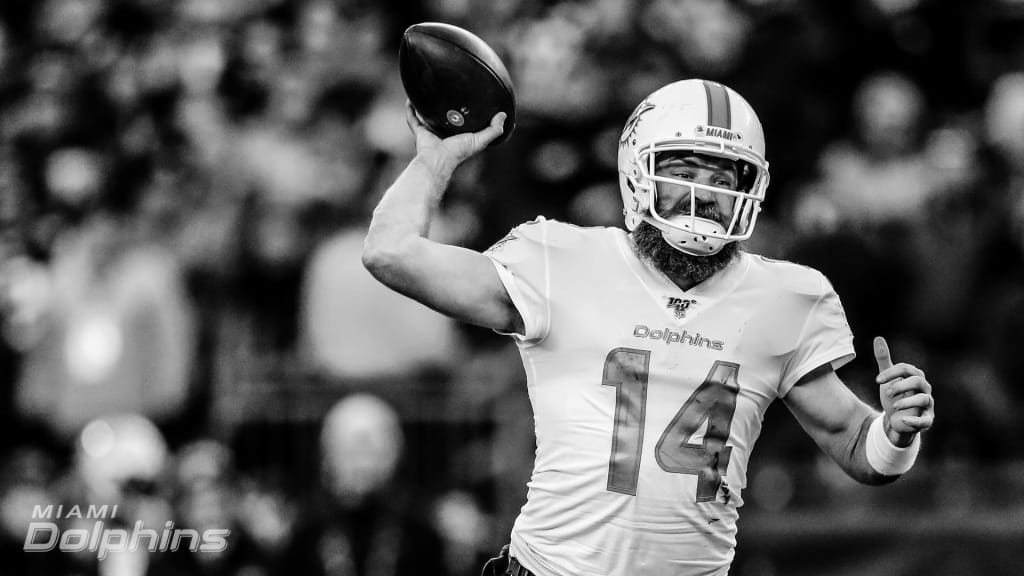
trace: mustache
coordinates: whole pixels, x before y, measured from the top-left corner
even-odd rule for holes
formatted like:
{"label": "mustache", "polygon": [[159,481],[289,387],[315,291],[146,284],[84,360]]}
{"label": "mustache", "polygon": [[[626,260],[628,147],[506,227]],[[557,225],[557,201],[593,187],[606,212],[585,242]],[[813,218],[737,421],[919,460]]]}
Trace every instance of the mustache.
{"label": "mustache", "polygon": [[721,214],[716,204],[698,204],[696,208],[696,215],[697,217],[709,219],[717,221],[721,218]]}
{"label": "mustache", "polygon": [[[697,203],[695,207],[695,216],[699,218],[703,218],[724,224],[722,214],[715,203]],[[667,217],[670,218],[678,216],[681,217],[690,217],[689,209],[685,211],[673,212]]]}

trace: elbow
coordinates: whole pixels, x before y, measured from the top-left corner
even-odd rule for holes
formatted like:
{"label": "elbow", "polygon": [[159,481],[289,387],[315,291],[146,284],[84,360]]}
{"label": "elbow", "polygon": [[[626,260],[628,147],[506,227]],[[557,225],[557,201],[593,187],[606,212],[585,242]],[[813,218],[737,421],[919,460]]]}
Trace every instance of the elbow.
{"label": "elbow", "polygon": [[386,275],[386,271],[394,266],[395,256],[387,251],[378,246],[372,244],[368,241],[365,245],[361,256],[361,260],[364,267],[368,272],[376,278],[381,279]]}
{"label": "elbow", "polygon": [[361,257],[361,262],[365,269],[375,276],[377,276],[377,273],[386,266],[387,256],[385,251],[367,239],[364,245]]}
{"label": "elbow", "polygon": [[386,243],[375,240],[372,236],[367,236],[361,256],[361,260],[364,267],[369,273],[383,283],[390,285],[389,281],[399,276],[404,262],[408,261],[408,250],[399,243]]}
{"label": "elbow", "polygon": [[851,477],[858,482],[864,485],[878,487],[890,484],[898,480],[903,475],[883,475],[872,470],[872,471],[859,474],[850,474]]}

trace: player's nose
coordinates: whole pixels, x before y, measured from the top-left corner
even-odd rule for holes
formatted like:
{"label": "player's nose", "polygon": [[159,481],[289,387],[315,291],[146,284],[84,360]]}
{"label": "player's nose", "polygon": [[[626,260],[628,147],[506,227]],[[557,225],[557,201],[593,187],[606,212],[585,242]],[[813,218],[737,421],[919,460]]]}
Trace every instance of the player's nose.
{"label": "player's nose", "polygon": [[[694,203],[699,205],[714,202],[715,198],[714,192],[699,186],[689,186],[689,194],[687,194],[686,202],[690,201],[689,197],[692,193]],[[706,186],[712,186],[711,178],[697,178],[693,182]]]}

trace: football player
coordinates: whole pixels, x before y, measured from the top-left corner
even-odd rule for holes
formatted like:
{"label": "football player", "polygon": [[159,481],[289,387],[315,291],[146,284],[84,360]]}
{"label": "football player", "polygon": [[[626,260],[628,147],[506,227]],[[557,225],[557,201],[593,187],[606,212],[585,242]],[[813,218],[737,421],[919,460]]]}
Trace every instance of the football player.
{"label": "football player", "polygon": [[857,481],[874,485],[891,482],[911,468],[920,446],[920,434],[934,423],[934,402],[924,373],[914,365],[892,364],[884,338],[875,341],[881,414],[855,396],[834,371],[854,357],[853,338],[837,294],[821,272],[744,252],[737,243],[751,235],[770,180],[763,131],[755,111],[737,92],[718,83],[693,79],[665,85],[640,103],[626,123],[619,142],[619,180],[627,228],[583,228],[540,217],[515,229],[483,253],[427,240],[429,221],[455,168],[502,133],[503,113],[481,132],[439,139],[419,122],[410,107],[407,119],[416,139],[417,155],[384,195],[374,213],[362,256],[366,267],[384,284],[447,315],[507,334],[517,343],[525,367],[536,428],[536,458],[526,502],[512,530],[506,573],[545,576],[726,575],[735,552],[737,511],[742,504],[748,461],[769,403],[780,397],[817,444]]}

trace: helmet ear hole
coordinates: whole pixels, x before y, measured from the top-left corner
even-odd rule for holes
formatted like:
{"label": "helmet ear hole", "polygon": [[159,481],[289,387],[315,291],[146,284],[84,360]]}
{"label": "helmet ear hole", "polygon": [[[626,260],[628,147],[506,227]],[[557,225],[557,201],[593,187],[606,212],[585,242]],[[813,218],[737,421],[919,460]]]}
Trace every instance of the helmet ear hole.
{"label": "helmet ear hole", "polygon": [[739,190],[745,192],[749,192],[752,190],[757,178],[758,172],[754,166],[747,162],[743,161],[737,161],[739,168]]}

